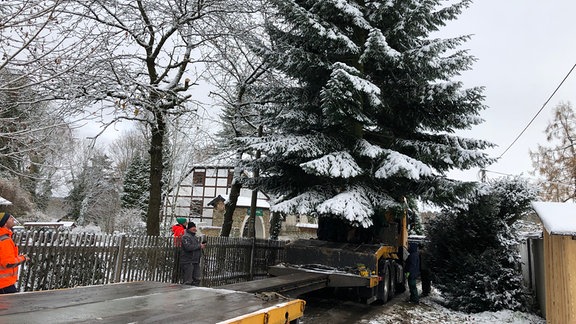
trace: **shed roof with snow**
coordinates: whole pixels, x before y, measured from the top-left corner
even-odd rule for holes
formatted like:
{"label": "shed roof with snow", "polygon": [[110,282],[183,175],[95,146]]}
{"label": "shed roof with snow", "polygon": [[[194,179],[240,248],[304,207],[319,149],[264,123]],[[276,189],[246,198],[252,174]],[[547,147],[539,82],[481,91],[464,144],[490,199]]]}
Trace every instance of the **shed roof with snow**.
{"label": "shed roof with snow", "polygon": [[546,231],[551,235],[576,236],[576,204],[572,203],[548,202],[532,202],[531,204],[542,222]]}

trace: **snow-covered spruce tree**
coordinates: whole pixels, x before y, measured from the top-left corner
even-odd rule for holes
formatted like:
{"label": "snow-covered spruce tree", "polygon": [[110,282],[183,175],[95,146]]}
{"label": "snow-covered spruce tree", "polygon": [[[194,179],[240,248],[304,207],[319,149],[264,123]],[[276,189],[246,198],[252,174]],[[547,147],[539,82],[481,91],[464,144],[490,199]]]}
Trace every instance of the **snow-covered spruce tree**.
{"label": "snow-covered spruce tree", "polygon": [[413,213],[409,213],[409,220],[410,224],[409,229],[409,235],[424,235],[424,226],[423,226],[421,217],[419,212],[411,212]]}
{"label": "snow-covered spruce tree", "polygon": [[511,225],[530,209],[529,202],[537,198],[537,190],[519,177],[510,179],[502,179],[479,189],[466,205],[445,210],[439,217],[431,220],[427,227],[427,236],[430,241],[428,250],[431,257],[429,263],[434,275],[434,284],[442,293],[448,306],[454,309],[467,312],[496,311],[501,309],[524,310],[528,308],[527,292],[522,282],[521,263],[516,232]]}
{"label": "snow-covered spruce tree", "polygon": [[96,149],[88,155],[78,157],[83,160],[77,174],[71,182],[72,188],[65,200],[69,208],[67,215],[68,218],[76,220],[77,224],[81,226],[85,226],[91,223],[98,225],[104,232],[111,233],[113,229],[114,216],[120,208],[120,187],[115,175],[110,158],[99,149]]}
{"label": "snow-covered spruce tree", "polygon": [[125,175],[123,186],[123,191],[121,195],[121,207],[126,208],[139,210],[143,221],[145,218],[148,204],[149,190],[149,162],[138,154],[136,154],[132,160]]}
{"label": "snow-covered spruce tree", "polygon": [[258,52],[274,69],[292,79],[294,86],[271,89],[268,106],[283,107],[283,112],[265,125],[263,136],[242,138],[247,146],[262,153],[260,158],[251,161],[250,166],[261,170],[261,176],[247,185],[254,186],[278,198],[272,208],[276,212],[317,215],[322,219],[335,219],[357,227],[369,228],[385,209],[403,209],[405,199],[418,198],[440,204],[453,203],[473,185],[447,179],[445,175],[448,170],[485,166],[493,161],[482,150],[493,145],[485,141],[454,136],[456,130],[469,128],[482,122],[479,112],[485,108],[481,88],[464,89],[462,83],[450,79],[470,68],[474,58],[456,48],[469,37],[465,36],[452,39],[432,39],[429,34],[456,17],[471,1],[466,1],[443,7],[440,0],[337,1],[333,0],[270,0],[278,15],[267,24],[270,46],[262,46]]}

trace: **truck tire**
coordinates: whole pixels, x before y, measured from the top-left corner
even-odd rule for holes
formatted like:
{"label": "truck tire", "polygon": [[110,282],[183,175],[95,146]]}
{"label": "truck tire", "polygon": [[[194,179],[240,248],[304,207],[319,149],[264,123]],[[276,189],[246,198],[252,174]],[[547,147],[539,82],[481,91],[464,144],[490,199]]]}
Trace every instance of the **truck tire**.
{"label": "truck tire", "polygon": [[391,283],[390,270],[388,264],[388,262],[384,261],[380,261],[380,265],[379,276],[381,277],[381,281],[378,285],[378,291],[377,295],[378,299],[382,301],[382,303],[386,303],[389,299],[390,295],[390,281]]}
{"label": "truck tire", "polygon": [[396,294],[396,279],[397,275],[396,272],[396,268],[393,263],[391,266],[389,267],[390,271],[389,270],[390,275],[389,276],[390,280],[389,289],[389,293],[388,300],[389,300],[393,299]]}
{"label": "truck tire", "polygon": [[399,277],[399,281],[397,281],[396,286],[396,293],[402,293],[406,291],[406,281],[405,276],[403,272],[403,268],[399,267],[400,272],[401,271],[397,276],[398,279]]}

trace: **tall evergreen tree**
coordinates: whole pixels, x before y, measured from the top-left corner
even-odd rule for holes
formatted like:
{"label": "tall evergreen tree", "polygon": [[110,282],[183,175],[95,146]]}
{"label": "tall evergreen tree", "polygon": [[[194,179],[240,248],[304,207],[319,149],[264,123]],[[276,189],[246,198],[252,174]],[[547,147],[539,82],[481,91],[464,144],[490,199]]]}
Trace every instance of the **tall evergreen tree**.
{"label": "tall evergreen tree", "polygon": [[492,143],[453,135],[455,131],[469,128],[482,122],[478,112],[484,109],[482,88],[463,89],[463,83],[450,80],[462,71],[470,68],[474,60],[467,52],[456,50],[469,36],[450,39],[431,39],[430,33],[452,20],[471,3],[466,0],[442,8],[440,0],[337,1],[333,0],[270,0],[277,13],[275,20],[270,20],[267,28],[271,46],[258,48],[260,55],[277,70],[293,80],[293,87],[277,87],[269,99],[284,109],[283,114],[270,121],[262,137],[247,137],[242,140],[251,148],[262,152],[261,158],[253,160],[250,166],[261,170],[261,177],[250,184],[279,197],[273,210],[290,213],[303,213],[335,217],[356,226],[369,227],[380,209],[403,208],[404,197],[421,199],[441,204],[453,203],[473,185],[447,179],[446,171],[484,166],[494,161],[479,150],[491,147]]}
{"label": "tall evergreen tree", "polygon": [[113,229],[113,217],[118,211],[120,207],[120,199],[118,181],[115,175],[110,158],[100,151],[94,151],[84,163],[78,175],[72,182],[73,187],[66,199],[70,211],[67,216],[76,220],[79,225],[83,226],[92,223],[101,227],[105,231],[110,233]]}
{"label": "tall evergreen tree", "polygon": [[123,191],[121,195],[121,206],[124,208],[133,208],[141,211],[142,219],[145,220],[146,211],[148,206],[149,188],[150,184],[149,179],[149,162],[139,155],[135,155],[127,170],[124,180],[123,187]]}
{"label": "tall evergreen tree", "polygon": [[82,171],[76,178],[71,181],[72,187],[68,194],[65,198],[65,202],[67,206],[68,210],[66,217],[70,219],[79,219],[83,212],[82,205],[86,198],[87,194],[87,181],[86,172]]}

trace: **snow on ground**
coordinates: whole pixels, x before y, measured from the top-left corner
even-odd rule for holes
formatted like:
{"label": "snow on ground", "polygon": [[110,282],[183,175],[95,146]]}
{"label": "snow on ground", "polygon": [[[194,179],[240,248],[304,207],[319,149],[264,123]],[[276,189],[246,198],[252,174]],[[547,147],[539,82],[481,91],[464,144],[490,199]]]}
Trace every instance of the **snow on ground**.
{"label": "snow on ground", "polygon": [[443,298],[438,290],[432,287],[431,295],[420,299],[420,304],[416,305],[406,302],[409,296],[407,291],[397,295],[390,301],[383,305],[376,304],[367,305],[351,299],[347,300],[331,295],[305,295],[306,307],[301,323],[306,324],[458,324],[462,323],[471,324],[497,324],[501,323],[524,324],[546,324],[545,320],[537,315],[520,312],[515,312],[507,310],[495,312],[486,312],[474,314],[470,314],[454,311],[443,307]]}
{"label": "snow on ground", "polygon": [[532,324],[545,324],[546,322],[543,318],[529,313],[517,312],[507,310],[495,312],[485,312],[474,314],[468,314],[451,310],[440,305],[441,298],[434,296],[425,298],[422,298],[419,305],[415,305],[402,301],[391,305],[386,311],[371,317],[370,319],[364,319],[356,323],[371,324],[398,323],[414,324],[425,323],[445,324],[458,323],[491,324],[497,323]]}

